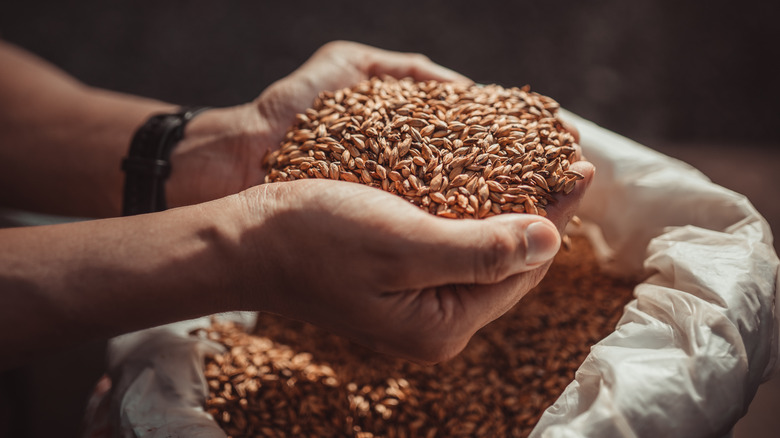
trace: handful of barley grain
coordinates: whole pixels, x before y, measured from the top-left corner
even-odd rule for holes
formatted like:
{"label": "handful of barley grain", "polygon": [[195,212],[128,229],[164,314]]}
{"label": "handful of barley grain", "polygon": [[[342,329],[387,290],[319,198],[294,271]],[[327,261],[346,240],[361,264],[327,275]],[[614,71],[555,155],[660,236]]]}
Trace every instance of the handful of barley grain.
{"label": "handful of barley grain", "polygon": [[297,116],[297,121],[288,131],[279,149],[268,154],[263,163],[267,171],[266,183],[308,178],[327,178],[361,183],[397,194],[435,215],[453,218],[483,218],[507,212],[546,214],[545,207],[554,201],[554,194],[562,192],[568,194],[583,176],[568,167],[579,158],[574,136],[564,128],[557,116],[559,105],[551,98],[530,92],[528,88],[504,88],[497,85],[478,86],[431,81],[415,83],[412,79],[372,78],[349,88],[320,94],[311,109]]}

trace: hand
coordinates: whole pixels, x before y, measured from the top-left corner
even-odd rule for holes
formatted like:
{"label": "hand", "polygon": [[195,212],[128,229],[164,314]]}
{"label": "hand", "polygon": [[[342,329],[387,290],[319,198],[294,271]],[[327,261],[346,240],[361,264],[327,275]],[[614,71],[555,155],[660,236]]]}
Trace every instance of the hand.
{"label": "hand", "polygon": [[423,55],[387,51],[352,42],[337,41],[325,45],[297,70],[288,76],[276,82],[263,92],[255,102],[262,118],[270,124],[271,137],[281,139],[288,128],[293,122],[295,114],[301,112],[312,105],[314,98],[323,90],[335,90],[353,85],[370,77],[387,75],[398,78],[411,77],[420,81],[430,80],[471,82],[468,78],[434,63]]}
{"label": "hand", "polygon": [[465,77],[434,63],[422,55],[387,51],[351,42],[337,41],[325,45],[297,70],[268,87],[254,102],[242,106],[208,111],[194,120],[187,129],[185,140],[175,149],[172,158],[173,170],[168,188],[170,206],[177,206],[193,204],[236,193],[263,181],[264,173],[261,167],[261,161],[265,153],[279,145],[286,131],[293,123],[295,114],[305,111],[320,92],[348,87],[372,76],[412,77],[418,80],[470,81]]}
{"label": "hand", "polygon": [[422,362],[433,363],[449,359],[462,350],[475,332],[510,309],[542,278],[560,244],[560,233],[573,214],[593,174],[592,164],[578,161],[572,167],[586,176],[573,191],[547,210],[549,219],[527,214],[506,214],[482,220],[455,220],[438,218],[423,211],[394,195],[357,184],[324,180],[302,180],[258,186],[241,194],[248,212],[241,239],[243,265],[257,270],[245,278],[242,308],[260,309],[309,322],[345,336],[378,351]]}

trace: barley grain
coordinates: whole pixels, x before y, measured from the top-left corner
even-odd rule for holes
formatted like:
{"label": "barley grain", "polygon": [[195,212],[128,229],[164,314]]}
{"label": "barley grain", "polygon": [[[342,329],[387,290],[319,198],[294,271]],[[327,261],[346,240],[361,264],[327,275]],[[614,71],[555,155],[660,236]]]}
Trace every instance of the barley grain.
{"label": "barley grain", "polygon": [[[320,94],[311,108],[298,115],[279,148],[266,155],[262,165],[267,169],[266,183],[306,178],[330,178],[370,185],[399,195],[433,214],[448,217],[486,217],[503,212],[527,211],[545,215],[545,208],[557,199],[553,195],[570,193],[582,175],[568,168],[579,157],[573,135],[564,129],[557,116],[558,104],[550,98],[531,92],[529,88],[504,88],[496,85],[476,86],[429,81],[416,83],[410,79],[372,78],[350,88]],[[477,202],[452,202],[459,207],[444,211],[425,194],[445,190],[450,187],[466,187],[465,197],[474,196]],[[514,200],[492,198],[485,192],[498,192],[517,186],[532,186],[546,194],[530,199],[535,205],[530,209],[526,200],[519,204]],[[494,209],[495,203],[505,205]]]}

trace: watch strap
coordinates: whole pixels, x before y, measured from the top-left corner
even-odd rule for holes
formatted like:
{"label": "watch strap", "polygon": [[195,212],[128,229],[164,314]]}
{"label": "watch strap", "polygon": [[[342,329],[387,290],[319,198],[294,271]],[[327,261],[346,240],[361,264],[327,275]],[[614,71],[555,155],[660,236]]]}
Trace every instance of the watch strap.
{"label": "watch strap", "polygon": [[170,156],[173,149],[183,138],[186,125],[196,116],[211,107],[185,107],[175,114],[160,114],[152,116],[137,130],[131,142],[128,154],[122,161],[121,167],[125,174],[122,215],[127,216],[166,210],[165,183],[171,172]]}

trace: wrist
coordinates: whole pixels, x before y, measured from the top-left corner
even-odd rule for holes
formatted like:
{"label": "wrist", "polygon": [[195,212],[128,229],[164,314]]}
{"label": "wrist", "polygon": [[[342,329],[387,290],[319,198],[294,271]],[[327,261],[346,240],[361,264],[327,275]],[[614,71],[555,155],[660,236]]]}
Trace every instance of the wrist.
{"label": "wrist", "polygon": [[211,301],[209,313],[239,310],[259,310],[248,306],[245,297],[260,286],[254,274],[260,269],[255,265],[257,261],[247,257],[247,247],[246,236],[248,224],[243,214],[243,210],[233,195],[225,198],[175,210],[184,218],[192,218],[196,223],[195,227],[197,239],[201,241],[204,249],[205,262],[200,268],[201,272],[192,272],[195,277],[204,273],[205,295],[197,298],[207,302]]}
{"label": "wrist", "polygon": [[262,182],[264,175],[260,162],[265,151],[271,144],[268,125],[252,105],[247,104],[233,107],[212,109],[203,113],[189,123],[184,132],[184,137],[173,151],[171,157],[172,168],[167,188],[169,206],[174,207],[199,203],[230,195]]}
{"label": "wrist", "polygon": [[283,261],[290,257],[283,251],[288,248],[298,246],[291,242],[290,235],[282,232],[278,227],[278,221],[275,217],[278,210],[276,184],[263,184],[224,198],[231,212],[230,221],[240,239],[239,253],[236,257],[235,264],[243,274],[235,276],[239,310],[257,310],[278,313],[275,294],[288,288],[290,284],[284,282]]}
{"label": "wrist", "polygon": [[209,107],[186,107],[171,113],[157,114],[149,118],[134,134],[127,156],[123,158],[121,167],[125,174],[122,215],[125,216],[162,211],[167,209],[166,191],[166,183],[171,170],[170,157],[172,151],[184,137],[184,130],[189,122],[199,114],[209,109]]}

